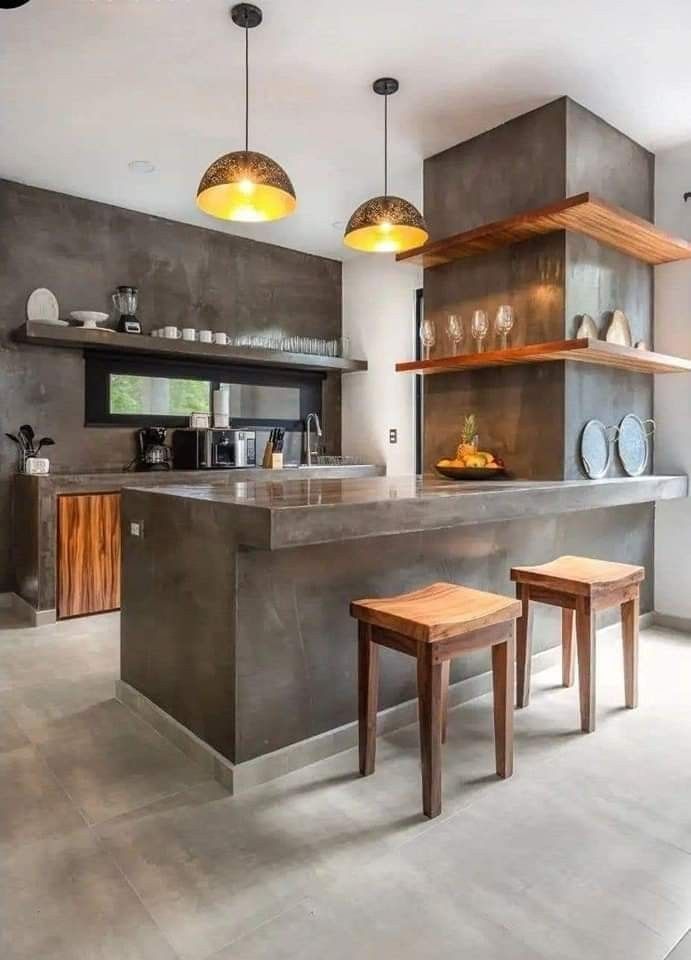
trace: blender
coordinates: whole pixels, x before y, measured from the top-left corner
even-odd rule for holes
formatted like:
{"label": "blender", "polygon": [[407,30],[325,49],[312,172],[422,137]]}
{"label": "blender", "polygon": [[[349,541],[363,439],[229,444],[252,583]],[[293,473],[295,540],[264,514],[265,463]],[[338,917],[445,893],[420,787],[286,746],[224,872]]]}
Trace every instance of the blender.
{"label": "blender", "polygon": [[118,330],[124,333],[141,334],[141,326],[135,315],[136,313],[138,289],[132,286],[118,286],[112,297],[113,302],[120,314]]}

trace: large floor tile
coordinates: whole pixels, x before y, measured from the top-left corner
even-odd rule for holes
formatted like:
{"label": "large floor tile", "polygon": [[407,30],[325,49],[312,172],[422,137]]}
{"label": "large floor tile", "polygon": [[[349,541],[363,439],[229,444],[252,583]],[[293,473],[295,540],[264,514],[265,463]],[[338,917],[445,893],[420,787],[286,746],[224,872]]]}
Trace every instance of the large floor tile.
{"label": "large floor tile", "polygon": [[113,729],[125,721],[119,720],[114,724],[115,717],[108,717],[99,705],[109,703],[114,704],[115,672],[108,671],[103,673],[90,673],[83,676],[49,680],[35,685],[18,687],[7,691],[2,695],[2,701],[16,723],[32,742],[39,743],[86,734],[107,724]]}
{"label": "large floor tile", "polygon": [[84,828],[46,841],[23,846],[4,858],[0,872],[0,899],[2,914],[0,925],[0,956],[5,960],[176,960],[175,954],[132,890],[88,828]]}
{"label": "large floor tile", "polygon": [[0,755],[0,846],[3,850],[41,838],[69,831],[84,826],[84,821],[35,748],[29,745]]}
{"label": "large floor tile", "polygon": [[0,707],[0,754],[30,744],[29,739],[17,723],[13,715],[6,709]]}
{"label": "large floor tile", "polygon": [[[206,779],[204,771],[115,700],[99,709],[114,722],[110,730],[87,733],[62,740],[54,738],[39,748],[56,778],[91,823],[109,819],[173,794],[190,785]],[[107,721],[102,715],[97,724]]]}

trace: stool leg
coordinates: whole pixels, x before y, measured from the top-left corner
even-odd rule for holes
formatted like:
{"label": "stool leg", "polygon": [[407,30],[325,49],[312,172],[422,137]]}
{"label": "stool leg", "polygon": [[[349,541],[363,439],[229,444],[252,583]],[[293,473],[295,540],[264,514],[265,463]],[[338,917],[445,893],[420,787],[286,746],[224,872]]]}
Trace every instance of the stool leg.
{"label": "stool leg", "polygon": [[423,813],[430,818],[438,816],[441,811],[441,760],[443,664],[433,663],[431,645],[422,643],[418,651],[417,664],[417,675],[422,781]]}
{"label": "stool leg", "polygon": [[520,708],[528,705],[530,697],[530,681],[532,637],[532,610],[529,598],[529,589],[528,584],[516,583],[516,595],[522,604],[522,614],[517,623],[516,654],[517,660],[517,679],[516,706]]}
{"label": "stool leg", "polygon": [[625,691],[625,701],[626,707],[631,709],[638,706],[638,666],[639,644],[639,596],[621,605]]}
{"label": "stool leg", "polygon": [[511,634],[506,641],[492,646],[493,699],[496,765],[497,775],[502,778],[509,778],[513,772],[513,703],[515,652],[514,630],[512,626]]}
{"label": "stool leg", "polygon": [[450,678],[450,671],[451,661],[447,660],[442,663],[442,743],[446,743],[448,727],[448,701]]}
{"label": "stool leg", "polygon": [[379,652],[378,645],[371,640],[372,629],[370,625],[358,620],[358,709],[359,731],[359,762],[361,775],[365,776],[373,773],[375,768],[377,703],[378,703],[378,676]]}
{"label": "stool leg", "polygon": [[574,679],[575,656],[576,650],[573,633],[574,623],[574,611],[563,607],[562,612],[562,682],[564,687],[573,687]]}
{"label": "stool leg", "polygon": [[595,616],[588,599],[578,599],[576,613],[576,624],[581,728],[582,732],[593,732],[595,727],[596,692]]}

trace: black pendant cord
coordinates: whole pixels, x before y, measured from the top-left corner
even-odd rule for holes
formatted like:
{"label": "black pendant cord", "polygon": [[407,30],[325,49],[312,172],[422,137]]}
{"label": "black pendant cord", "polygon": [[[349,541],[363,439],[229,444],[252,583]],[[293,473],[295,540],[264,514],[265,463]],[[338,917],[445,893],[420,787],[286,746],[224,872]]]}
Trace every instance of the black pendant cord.
{"label": "black pendant cord", "polygon": [[388,196],[388,93],[384,97],[384,111],[385,115],[384,132],[384,197]]}
{"label": "black pendant cord", "polygon": [[245,152],[248,152],[248,129],[249,107],[249,78],[248,55],[248,42],[249,30],[247,24],[245,27]]}

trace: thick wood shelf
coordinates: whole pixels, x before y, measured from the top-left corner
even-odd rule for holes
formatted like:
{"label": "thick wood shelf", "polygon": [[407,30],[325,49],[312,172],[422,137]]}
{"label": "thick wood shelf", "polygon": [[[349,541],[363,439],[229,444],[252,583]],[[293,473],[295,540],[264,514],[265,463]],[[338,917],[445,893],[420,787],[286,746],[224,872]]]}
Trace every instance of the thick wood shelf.
{"label": "thick wood shelf", "polygon": [[591,339],[574,339],[533,344],[503,350],[397,363],[396,372],[411,372],[425,374],[468,371],[475,369],[556,361],[572,361],[618,368],[634,372],[651,374],[691,372],[691,360],[673,357]]}
{"label": "thick wood shelf", "polygon": [[29,322],[14,332],[14,339],[25,344],[115,353],[153,356],[173,359],[322,372],[351,372],[367,369],[367,361],[336,357],[325,357],[307,354],[299,354],[245,347],[235,347],[178,340],[171,340],[143,335],[132,335],[115,332],[108,333],[96,330],[86,330],[82,327],[66,327],[36,322]]}
{"label": "thick wood shelf", "polygon": [[399,261],[411,260],[426,267],[435,267],[460,259],[488,252],[527,240],[533,237],[565,229],[584,234],[648,264],[659,264],[691,258],[691,244],[684,240],[664,233],[651,223],[588,193],[583,193],[550,205],[517,215],[439,240],[397,255]]}

